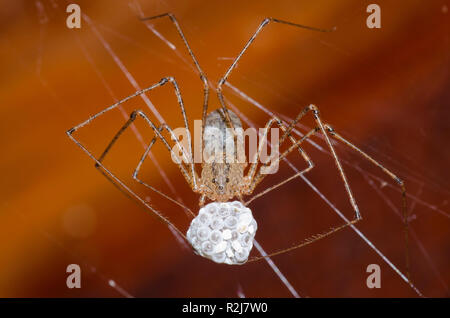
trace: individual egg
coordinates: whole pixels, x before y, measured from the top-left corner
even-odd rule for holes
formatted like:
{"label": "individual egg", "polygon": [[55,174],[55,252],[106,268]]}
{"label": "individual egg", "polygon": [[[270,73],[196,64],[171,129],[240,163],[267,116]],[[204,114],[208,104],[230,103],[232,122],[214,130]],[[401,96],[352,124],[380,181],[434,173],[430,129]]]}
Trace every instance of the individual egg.
{"label": "individual egg", "polygon": [[215,204],[210,204],[210,206],[209,204],[207,208],[205,208],[205,210],[206,212],[212,215],[216,213],[217,213],[217,208]]}
{"label": "individual egg", "polygon": [[233,201],[235,202],[231,202],[231,205],[236,208],[240,210],[240,209],[244,208],[243,204],[239,201]]}
{"label": "individual egg", "polygon": [[197,238],[201,241],[207,240],[209,237],[210,233],[210,229],[208,227],[204,226],[205,227],[200,227],[197,231]]}
{"label": "individual egg", "polygon": [[218,209],[218,215],[223,218],[225,218],[230,215],[230,211],[228,207],[226,206],[220,206]]}
{"label": "individual egg", "polygon": [[226,254],[223,252],[219,253],[216,253],[212,255],[212,260],[217,263],[222,263],[224,262],[226,258]]}
{"label": "individual egg", "polygon": [[205,213],[202,213],[197,216],[198,221],[203,225],[209,225],[211,221],[211,217],[210,215]]}
{"label": "individual egg", "polygon": [[238,262],[243,263],[247,261],[249,254],[249,250],[248,250],[244,248],[237,252],[235,254],[235,258]]}
{"label": "individual egg", "polygon": [[216,245],[215,248],[214,252],[217,253],[218,253],[222,252],[226,250],[228,245],[227,242],[223,241],[222,242]]}
{"label": "individual egg", "polygon": [[213,230],[221,230],[224,226],[224,222],[222,218],[216,217],[211,219],[210,226]]}
{"label": "individual egg", "polygon": [[242,249],[242,245],[236,240],[237,241],[233,241],[231,244],[231,245],[235,251],[240,252]]}
{"label": "individual egg", "polygon": [[217,230],[213,230],[210,234],[209,239],[213,244],[217,244],[221,243],[223,239],[222,234],[221,232]]}
{"label": "individual egg", "polygon": [[245,233],[239,237],[239,243],[242,245],[240,246],[248,247],[253,242],[253,238],[250,233]]}
{"label": "individual egg", "polygon": [[201,251],[205,254],[210,255],[214,252],[214,248],[215,246],[212,242],[208,241],[204,241],[201,245]]}
{"label": "individual egg", "polygon": [[238,223],[238,219],[236,217],[232,216],[228,216],[225,220],[224,223],[226,227],[230,229],[234,229],[236,228]]}
{"label": "individual egg", "polygon": [[232,234],[231,230],[227,229],[226,229],[222,232],[222,236],[224,240],[228,240],[232,238]]}

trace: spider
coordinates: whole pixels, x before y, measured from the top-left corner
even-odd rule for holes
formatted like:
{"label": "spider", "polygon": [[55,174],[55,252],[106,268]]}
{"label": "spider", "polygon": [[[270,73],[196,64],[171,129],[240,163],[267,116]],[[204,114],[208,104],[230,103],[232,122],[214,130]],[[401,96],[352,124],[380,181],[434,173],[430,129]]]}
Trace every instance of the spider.
{"label": "spider", "polygon": [[[135,97],[170,83],[173,87],[184,122],[184,128],[190,132],[185,108],[177,82],[173,77],[164,77],[160,81],[125,98],[97,113],[78,125],[68,130],[67,135],[95,161],[95,165],[110,181],[119,186],[135,199],[145,206],[164,222],[174,229],[193,246],[195,252],[223,263],[228,253],[234,254],[234,261],[228,261],[228,264],[242,263],[255,261],[294,250],[323,238],[361,220],[362,218],[341,164],[330,140],[330,136],[353,150],[379,168],[400,186],[402,194],[402,209],[405,227],[405,240],[407,245],[408,235],[406,201],[406,190],[403,181],[377,161],[340,135],[328,124],[322,122],[318,108],[312,104],[303,108],[290,124],[286,125],[274,115],[265,126],[263,138],[267,138],[268,131],[273,126],[278,126],[282,133],[278,146],[289,140],[291,146],[275,159],[280,161],[293,151],[298,151],[300,155],[307,163],[307,167],[287,179],[260,192],[246,202],[242,197],[251,195],[267,174],[262,173],[262,168],[267,166],[267,162],[258,168],[258,160],[261,154],[261,146],[255,154],[246,174],[247,162],[224,162],[213,156],[207,161],[202,162],[202,170],[199,177],[195,168],[191,136],[187,133],[187,147],[183,147],[168,124],[155,125],[142,110],[135,110],[113,138],[99,158],[95,158],[87,148],[74,138],[73,133],[107,112]],[[343,183],[354,214],[355,218],[340,226],[313,236],[291,247],[276,251],[264,256],[247,259],[256,227],[256,223],[247,207],[253,200],[313,169],[314,163],[301,147],[303,142],[317,133],[321,133],[329,149]],[[190,212],[193,220],[186,235],[157,210],[136,194],[101,163],[111,148],[124,131],[140,116],[153,130],[154,136],[146,148],[133,174],[133,179],[155,192]],[[242,128],[242,124],[238,116],[227,108],[222,91],[222,87],[242,57],[263,29],[271,23],[281,24],[314,31],[325,32],[334,31],[315,28],[273,18],[264,19],[217,84],[217,94],[221,106],[208,114],[209,83],[174,15],[169,12],[157,16],[141,18],[142,22],[168,17],[175,27],[185,46],[200,76],[203,86],[203,104],[202,121],[204,148],[222,141],[204,133],[209,129],[218,129],[221,133],[230,128],[235,138],[237,128]],[[169,133],[177,146],[182,152],[184,161],[176,161],[183,176],[194,192],[200,196],[199,203],[200,211],[197,216],[181,203],[139,179],[139,171],[156,140],[161,140],[170,153],[174,151],[162,133],[164,129]],[[241,242],[233,241],[234,250],[229,247],[225,253],[223,239],[232,239],[233,234],[225,228],[236,228],[238,220],[229,214],[243,215],[245,222],[245,230],[238,235],[235,230],[236,238],[241,235]],[[313,115],[315,126],[298,140],[290,133],[301,119],[309,114]],[[236,139],[231,139],[232,153],[223,153],[223,156],[235,156],[244,150],[237,146]],[[250,247],[246,252],[242,252],[241,246]],[[222,213],[223,218],[217,217],[217,213]],[[205,200],[213,201],[205,206]],[[223,247],[217,251],[219,244]],[[238,201],[231,202],[234,197]]]}

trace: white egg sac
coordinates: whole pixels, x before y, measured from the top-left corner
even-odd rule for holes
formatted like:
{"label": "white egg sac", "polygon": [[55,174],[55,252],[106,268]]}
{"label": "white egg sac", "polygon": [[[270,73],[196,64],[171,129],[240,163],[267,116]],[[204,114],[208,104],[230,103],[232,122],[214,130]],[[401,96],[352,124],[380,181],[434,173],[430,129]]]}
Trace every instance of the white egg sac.
{"label": "white egg sac", "polygon": [[186,235],[189,242],[197,254],[212,260],[217,263],[223,263],[232,265],[243,264],[247,261],[251,250],[253,246],[253,242],[257,227],[255,219],[253,218],[251,210],[238,201],[231,202],[216,202],[208,204],[200,209],[199,213],[192,221]]}

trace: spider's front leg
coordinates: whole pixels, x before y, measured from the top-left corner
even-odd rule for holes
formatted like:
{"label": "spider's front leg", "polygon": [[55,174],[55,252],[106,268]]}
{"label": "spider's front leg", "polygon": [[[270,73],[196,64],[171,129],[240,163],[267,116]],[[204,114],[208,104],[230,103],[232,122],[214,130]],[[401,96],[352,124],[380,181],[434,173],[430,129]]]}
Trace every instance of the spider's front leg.
{"label": "spider's front leg", "polygon": [[[182,114],[187,135],[189,152],[187,154],[184,147],[182,147],[180,143],[169,126],[164,123],[158,128],[151,122],[144,112],[138,110],[131,113],[130,117],[124,125],[120,129],[113,138],[102,154],[96,162],[95,167],[100,169],[101,163],[111,148],[124,131],[131,125],[138,115],[146,120],[155,133],[155,137],[150,144],[147,148],[145,154],[148,155],[151,147],[156,140],[155,138],[159,137],[170,151],[172,150],[167,141],[161,134],[162,128],[168,130],[173,140],[175,140],[178,147],[182,152],[184,161],[190,164],[190,175],[186,170],[182,163],[178,163],[178,164],[183,175],[187,181],[195,191],[197,187],[197,183],[198,177],[195,172],[192,150],[192,143],[185,108],[178,85],[175,79],[171,76],[162,78],[158,83],[151,86],[125,98],[102,111],[92,116],[86,121],[79,125],[69,130],[67,133],[71,137],[72,133],[86,125],[96,118],[113,109],[128,100],[149,91],[162,86],[167,83],[171,83],[174,89],[177,100]],[[139,168],[142,163],[143,158],[138,166]],[[109,179],[101,169],[99,170]],[[132,176],[136,179],[135,175]],[[139,179],[138,182],[142,183]]]}
{"label": "spider's front leg", "polygon": [[159,15],[147,17],[141,17],[140,20],[145,21],[154,20],[166,17],[170,19],[170,20],[174,25],[176,29],[194,64],[200,76],[200,80],[202,81],[203,85],[203,102],[202,123],[202,128],[204,132],[204,124],[206,120],[208,106],[209,88],[208,80],[206,75],[203,71],[193,51],[190,46],[188,41],[183,32],[174,14],[170,13],[165,13]]}
{"label": "spider's front leg", "polygon": [[[147,147],[133,174],[133,179],[172,202],[178,205],[190,213],[194,218],[195,216],[191,210],[183,204],[164,193],[137,178],[141,166],[146,157],[148,156],[151,148],[159,137],[170,151],[172,151],[172,149],[165,138],[161,133],[163,129],[167,129],[180,148],[179,142],[171,129],[167,124],[162,124],[158,129],[142,110],[136,110],[131,113],[129,118],[116,134],[95,163],[95,167],[116,186],[115,182],[104,172],[105,168],[102,163],[104,159],[113,146],[126,129],[139,117],[145,118],[144,119],[154,131],[155,135]],[[188,183],[192,185],[192,177],[180,161],[179,166]],[[130,195],[125,192],[119,187],[118,188],[128,196]]]}
{"label": "spider's front leg", "polygon": [[[137,114],[144,118],[152,128],[156,135],[164,140],[157,128],[146,116],[143,112],[139,111],[134,112],[130,115],[130,119],[124,124],[102,154],[98,160],[80,141],[79,141],[74,137],[74,133],[78,130],[88,125],[97,118],[114,109],[123,103],[145,93],[162,86],[169,82],[173,84],[179,105],[180,105],[187,129],[188,129],[184,107],[178,87],[175,81],[172,77],[165,77],[153,85],[138,91],[133,94],[126,97],[112,105],[91,116],[86,120],[70,129],[66,132],[69,138],[79,147],[92,159],[93,159],[97,168],[101,169],[102,174],[111,182],[122,191],[125,191],[126,194],[142,204],[151,211],[165,223],[177,230],[181,236],[185,237],[184,233],[177,228],[163,215],[135,193],[122,181],[110,171],[102,165],[102,161],[110,149],[126,128],[130,126],[135,119]],[[193,171],[193,163],[191,159],[192,164],[191,168]],[[194,179],[193,184],[197,181]],[[187,170],[185,175],[188,175]]]}
{"label": "spider's front leg", "polygon": [[227,81],[232,72],[236,67],[238,63],[247,50],[252,44],[263,29],[270,24],[278,24],[285,25],[298,28],[312,31],[325,32],[331,32],[335,30],[335,28],[331,29],[324,29],[307,26],[275,18],[269,17],[263,20],[237,56],[229,67],[226,72],[219,81],[217,87],[217,93],[226,121],[230,128],[234,131],[234,126],[228,113],[228,110],[223,96],[222,87]]}

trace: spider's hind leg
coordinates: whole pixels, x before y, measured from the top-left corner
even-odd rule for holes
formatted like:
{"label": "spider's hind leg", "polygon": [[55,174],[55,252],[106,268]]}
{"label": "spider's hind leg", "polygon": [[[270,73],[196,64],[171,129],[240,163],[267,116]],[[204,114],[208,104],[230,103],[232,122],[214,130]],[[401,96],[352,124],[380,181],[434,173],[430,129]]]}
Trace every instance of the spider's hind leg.
{"label": "spider's hind leg", "polygon": [[[307,139],[316,132],[321,131],[329,148],[344,184],[350,202],[353,208],[355,215],[353,219],[336,228],[332,228],[327,231],[311,237],[300,243],[289,248],[277,251],[272,253],[267,256],[259,257],[255,257],[249,260],[250,262],[259,260],[263,258],[278,255],[305,246],[330,235],[336,232],[361,220],[362,219],[357,205],[349,185],[344,171],[324,126],[320,118],[319,111],[315,105],[309,105],[302,110],[291,125],[286,130],[282,140],[288,136],[289,136],[295,124],[304,116],[310,112],[312,112],[317,126],[301,139],[292,145],[291,148]],[[300,174],[296,174],[295,177],[299,175]],[[289,178],[291,181],[293,178]],[[265,193],[264,191],[261,195]]]}
{"label": "spider's hind leg", "polygon": [[406,256],[405,254],[406,261],[407,277],[409,281],[410,277],[410,270],[409,247],[409,229],[408,214],[406,196],[406,188],[402,179],[401,179],[373,158],[352,143],[347,140],[337,133],[329,124],[324,124],[325,128],[333,138],[340,142],[349,147],[363,157],[373,164],[378,167],[386,174],[397,183],[401,190],[402,196],[402,214],[404,226],[404,231],[406,250]]}
{"label": "spider's hind leg", "polygon": [[[410,278],[409,263],[410,265],[409,257],[408,234],[409,230],[407,209],[406,202],[406,189],[403,181],[397,176],[377,161],[350,142],[341,136],[328,124],[323,124],[321,121],[318,108],[314,105],[309,105],[299,113],[299,114],[287,129],[285,135],[289,134],[300,119],[309,112],[313,112],[314,118],[316,122],[317,126],[305,135],[296,143],[300,143],[314,134],[319,131],[321,131],[329,147],[347,191],[350,201],[355,211],[355,215],[354,219],[340,226],[314,236],[295,246],[269,254],[268,257],[281,254],[304,246],[316,241],[340,230],[348,226],[356,223],[362,219],[352,193],[348,184],[344,171],[328,136],[327,132],[336,140],[346,145],[379,168],[400,186],[402,194],[402,212],[404,225],[406,252],[406,264],[408,281]],[[248,261],[250,262],[259,260],[265,257],[256,257]],[[261,195],[266,193],[264,191]],[[257,194],[254,198],[258,196]]]}
{"label": "spider's hind leg", "polygon": [[[160,137],[166,143],[167,143],[160,133],[168,125],[162,124],[158,129],[154,125],[143,112],[139,110],[136,110],[131,113],[129,118],[114,136],[99,158],[95,161],[95,167],[115,186],[122,192],[135,201],[142,201],[134,199],[137,195],[132,192],[133,196],[129,193],[131,190],[123,186],[122,182],[120,185],[115,181],[116,178],[110,177],[108,171],[102,163],[106,156],[122,134],[139,116],[144,118],[149,124],[154,131],[155,135],[147,147],[145,152],[133,174],[134,179],[148,188],[186,210],[192,215],[194,215],[190,209],[181,203],[155,188],[138,179],[137,176],[140,166],[149,153],[150,149],[156,141],[156,138]],[[167,219],[159,214],[155,212],[166,223],[184,237],[184,234]],[[183,171],[188,175],[186,170]]]}

